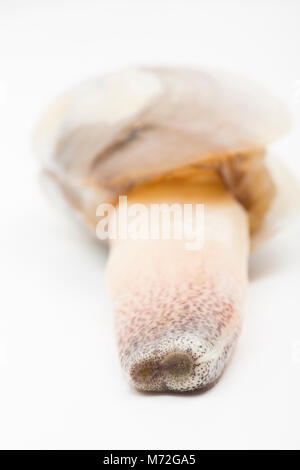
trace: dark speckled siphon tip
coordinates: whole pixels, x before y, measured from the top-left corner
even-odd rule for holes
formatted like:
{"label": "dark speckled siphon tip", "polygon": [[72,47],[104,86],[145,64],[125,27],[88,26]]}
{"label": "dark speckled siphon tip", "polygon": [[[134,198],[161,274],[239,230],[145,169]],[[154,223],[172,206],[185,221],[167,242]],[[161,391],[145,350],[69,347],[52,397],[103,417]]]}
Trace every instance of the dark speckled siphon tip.
{"label": "dark speckled siphon tip", "polygon": [[[240,319],[239,310],[232,299],[218,299],[214,291],[214,301],[208,302],[209,292],[206,287],[199,288],[189,285],[189,296],[185,295],[179,296],[187,301],[181,305],[173,299],[172,305],[177,311],[170,316],[167,309],[160,308],[152,298],[152,313],[139,311],[139,316],[132,320],[132,328],[127,321],[122,322],[122,316],[121,311],[126,312],[126,301],[118,313],[118,327],[120,354],[123,370],[135,387],[142,391],[176,391],[181,392],[205,389],[216,382],[222,373],[230,357],[240,331]],[[131,310],[136,311],[131,300]]]}

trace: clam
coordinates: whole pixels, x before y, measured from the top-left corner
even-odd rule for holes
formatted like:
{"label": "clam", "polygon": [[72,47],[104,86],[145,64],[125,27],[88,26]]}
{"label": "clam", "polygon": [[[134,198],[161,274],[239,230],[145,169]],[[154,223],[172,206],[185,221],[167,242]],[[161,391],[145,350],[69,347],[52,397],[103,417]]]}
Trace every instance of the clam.
{"label": "clam", "polygon": [[[178,210],[195,205],[203,208],[202,240],[198,247],[188,247],[188,230],[180,237],[111,237],[107,274],[108,289],[115,309],[115,322],[121,366],[125,374],[137,389],[145,391],[188,391],[206,389],[218,380],[232,354],[241,330],[242,312],[248,280],[247,276],[249,252],[276,232],[284,219],[294,208],[298,189],[290,176],[270,155],[265,146],[289,130],[290,118],[285,106],[256,84],[233,75],[211,70],[154,67],[128,69],[112,75],[87,82],[61,97],[45,114],[38,127],[35,138],[35,149],[41,160],[43,174],[51,181],[69,204],[94,231],[99,227],[99,205],[110,204],[115,210],[115,215],[120,216],[121,209],[120,196],[126,196],[127,209],[177,206]],[[165,219],[157,217],[151,227],[159,232]],[[176,223],[170,216],[169,222],[174,229]],[[126,222],[119,216],[118,227]]]}

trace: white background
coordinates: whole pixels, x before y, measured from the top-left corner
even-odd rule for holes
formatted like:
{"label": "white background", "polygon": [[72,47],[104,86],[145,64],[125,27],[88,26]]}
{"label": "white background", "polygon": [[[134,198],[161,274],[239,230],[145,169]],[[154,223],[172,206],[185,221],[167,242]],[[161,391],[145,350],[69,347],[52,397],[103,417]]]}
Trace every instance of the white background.
{"label": "white background", "polygon": [[62,91],[86,78],[132,64],[157,64],[218,65],[259,79],[288,103],[294,115],[293,131],[274,146],[296,176],[300,179],[300,59],[300,4],[299,0],[245,1],[140,0],[74,1],[57,0],[29,1],[0,0],[0,159],[1,163],[0,204],[0,448],[159,448],[163,449],[206,448],[281,448],[300,447],[300,261],[299,248],[300,224],[296,223],[254,254],[250,262],[250,280],[243,332],[234,358],[219,384],[206,394],[180,395],[139,394],[129,387],[121,375],[113,333],[112,312],[104,285],[106,254],[98,244],[48,203],[38,184],[38,165],[31,153],[30,136],[43,107]]}

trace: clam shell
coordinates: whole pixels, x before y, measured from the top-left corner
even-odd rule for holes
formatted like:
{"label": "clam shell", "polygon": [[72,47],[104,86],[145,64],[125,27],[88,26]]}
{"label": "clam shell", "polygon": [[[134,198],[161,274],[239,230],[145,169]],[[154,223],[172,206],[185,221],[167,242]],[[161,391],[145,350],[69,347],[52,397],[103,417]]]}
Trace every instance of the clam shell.
{"label": "clam shell", "polygon": [[44,172],[54,180],[61,193],[74,208],[80,211],[91,226],[95,225],[95,210],[100,202],[111,201],[137,183],[162,176],[181,168],[197,166],[213,166],[241,155],[255,153],[287,131],[290,125],[290,118],[286,107],[256,83],[219,70],[200,70],[156,67],[152,68],[135,68],[122,71],[116,74],[87,82],[61,97],[45,114],[38,127],[34,141],[35,150],[41,160]]}

